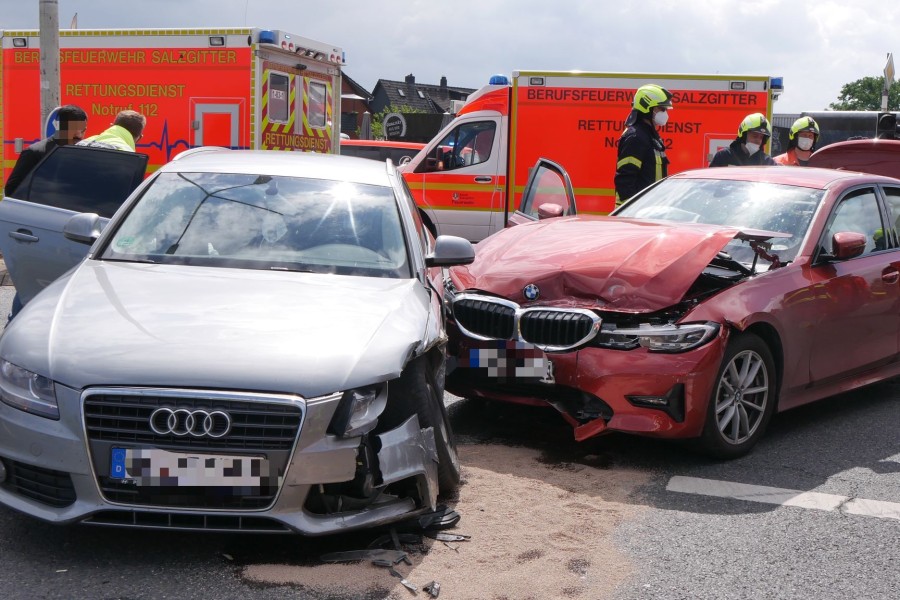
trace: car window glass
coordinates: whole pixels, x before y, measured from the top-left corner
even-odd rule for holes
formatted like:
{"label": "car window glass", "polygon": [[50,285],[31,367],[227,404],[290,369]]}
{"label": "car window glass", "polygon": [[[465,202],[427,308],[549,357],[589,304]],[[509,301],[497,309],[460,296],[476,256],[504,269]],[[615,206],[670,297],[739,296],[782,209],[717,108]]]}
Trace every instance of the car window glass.
{"label": "car window glass", "polygon": [[862,190],[856,190],[846,195],[837,206],[825,234],[825,238],[822,242],[822,246],[827,253],[831,254],[834,234],[840,232],[855,232],[864,234],[867,240],[864,255],[885,248],[881,217],[874,189],[867,188]]}
{"label": "car window glass", "polygon": [[450,171],[482,163],[490,159],[496,130],[496,123],[492,121],[481,121],[462,124],[452,130],[435,148],[432,153],[420,166],[416,171]]}
{"label": "car window glass", "polygon": [[76,212],[94,213],[106,218],[111,217],[130,194],[142,181],[148,158],[144,154],[102,149],[73,146],[58,147],[36,166],[17,191],[16,197],[34,203]]}
{"label": "car window glass", "polygon": [[900,243],[900,239],[898,239],[898,233],[900,233],[900,187],[885,186],[884,189],[889,220],[889,239],[893,240],[893,244],[896,248]]}
{"label": "car window glass", "polygon": [[121,223],[101,255],[102,259],[270,270],[291,270],[397,278],[410,277],[410,271],[400,214],[391,187],[324,180],[262,175],[216,173],[163,173],[152,182]]}
{"label": "car window glass", "polygon": [[550,205],[557,207],[560,212],[559,216],[571,214],[571,209],[566,191],[566,185],[563,176],[555,170],[541,165],[527,194],[523,199],[520,211],[536,219],[538,218],[538,212],[541,206],[545,206],[545,210]]}

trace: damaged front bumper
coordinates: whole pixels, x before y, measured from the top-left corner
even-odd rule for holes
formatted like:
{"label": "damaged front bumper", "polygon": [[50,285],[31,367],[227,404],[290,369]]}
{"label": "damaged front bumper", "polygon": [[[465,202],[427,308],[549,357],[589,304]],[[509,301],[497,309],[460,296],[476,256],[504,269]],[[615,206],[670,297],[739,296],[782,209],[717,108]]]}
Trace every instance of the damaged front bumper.
{"label": "damaged front bumper", "polygon": [[[580,441],[611,431],[618,431],[665,438],[689,438],[698,436],[702,430],[707,405],[727,341],[727,329],[723,328],[714,340],[698,348],[678,354],[650,352],[644,349],[625,351],[589,346],[575,351],[546,353],[542,358],[548,362],[539,369],[522,369],[529,358],[536,365],[540,359],[529,357],[524,364],[521,351],[507,346],[511,342],[483,341],[459,335],[450,351],[455,358],[454,369],[447,377],[447,390],[456,395],[530,405],[551,405],[573,426],[575,438]],[[490,365],[473,357],[483,356],[486,351],[491,358]]]}
{"label": "damaged front bumper", "polygon": [[[56,386],[61,415],[57,422],[20,411],[0,402],[0,425],[6,434],[0,437],[0,503],[44,521],[158,529],[292,533],[316,536],[388,524],[435,509],[438,492],[437,457],[433,428],[422,428],[415,414],[392,430],[344,439],[327,432],[339,398],[335,397],[310,401],[302,405],[302,423],[292,448],[286,453],[269,501],[249,493],[244,497],[202,506],[184,504],[184,499],[167,503],[167,498],[178,499],[179,489],[159,489],[131,501],[127,490],[111,493],[106,476],[97,460],[96,439],[90,439],[82,415],[82,397],[76,390]],[[216,454],[259,456],[266,453],[255,448],[241,451],[192,447],[189,452],[197,455]],[[233,488],[207,488],[198,497],[209,498],[233,493]],[[359,485],[362,465],[369,470],[371,486]],[[368,447],[371,461],[364,458]]]}

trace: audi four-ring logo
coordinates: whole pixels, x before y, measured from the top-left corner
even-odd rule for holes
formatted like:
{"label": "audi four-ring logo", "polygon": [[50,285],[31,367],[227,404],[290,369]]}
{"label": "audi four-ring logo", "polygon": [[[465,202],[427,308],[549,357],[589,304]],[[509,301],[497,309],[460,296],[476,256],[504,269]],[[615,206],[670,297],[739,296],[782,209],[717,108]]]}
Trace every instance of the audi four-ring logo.
{"label": "audi four-ring logo", "polygon": [[232,424],[231,418],[227,413],[217,410],[213,411],[181,409],[175,409],[164,407],[155,410],[150,416],[149,423],[151,430],[159,435],[191,436],[198,438],[204,437],[219,438],[224,436],[230,431]]}

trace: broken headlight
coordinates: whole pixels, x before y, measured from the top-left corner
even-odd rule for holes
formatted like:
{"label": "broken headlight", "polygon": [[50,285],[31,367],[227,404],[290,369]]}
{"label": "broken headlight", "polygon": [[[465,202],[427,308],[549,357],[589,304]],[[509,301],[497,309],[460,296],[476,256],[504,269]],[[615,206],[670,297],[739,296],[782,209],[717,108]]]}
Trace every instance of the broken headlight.
{"label": "broken headlight", "polygon": [[387,403],[387,383],[382,383],[348,390],[344,392],[331,423],[330,432],[342,437],[351,437],[361,435],[374,429]]}

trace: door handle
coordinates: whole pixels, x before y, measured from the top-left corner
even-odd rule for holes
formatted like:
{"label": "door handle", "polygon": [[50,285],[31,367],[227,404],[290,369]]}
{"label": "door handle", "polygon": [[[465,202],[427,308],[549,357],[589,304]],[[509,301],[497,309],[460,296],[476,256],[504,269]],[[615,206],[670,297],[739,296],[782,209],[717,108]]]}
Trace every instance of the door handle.
{"label": "door handle", "polygon": [[897,282],[900,278],[900,273],[896,270],[885,270],[882,274],[882,281],[888,284],[892,284]]}
{"label": "door handle", "polygon": [[489,176],[477,176],[473,178],[476,183],[491,183],[493,180],[493,178]]}
{"label": "door handle", "polygon": [[18,241],[31,243],[39,241],[38,237],[33,235],[30,231],[26,230],[15,231],[9,232],[9,237],[10,237]]}

